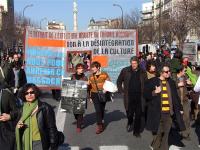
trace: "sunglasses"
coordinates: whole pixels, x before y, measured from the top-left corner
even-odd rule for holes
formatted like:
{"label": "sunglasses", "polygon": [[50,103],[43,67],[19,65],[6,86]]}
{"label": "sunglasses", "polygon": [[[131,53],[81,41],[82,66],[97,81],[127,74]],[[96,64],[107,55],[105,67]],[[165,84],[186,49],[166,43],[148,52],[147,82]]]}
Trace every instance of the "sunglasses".
{"label": "sunglasses", "polygon": [[168,71],[163,71],[163,72],[168,74],[169,73],[170,73],[169,69]]}
{"label": "sunglasses", "polygon": [[35,94],[35,91],[31,91],[29,92],[25,92],[25,95],[34,94]]}

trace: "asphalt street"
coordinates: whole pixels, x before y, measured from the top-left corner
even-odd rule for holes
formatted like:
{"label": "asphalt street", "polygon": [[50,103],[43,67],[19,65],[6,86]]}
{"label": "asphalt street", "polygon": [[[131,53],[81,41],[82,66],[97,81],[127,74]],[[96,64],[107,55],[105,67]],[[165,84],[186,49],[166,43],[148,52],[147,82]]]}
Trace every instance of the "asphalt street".
{"label": "asphalt street", "polygon": [[[88,107],[84,116],[84,127],[81,133],[76,133],[76,127],[75,120],[73,114],[69,114],[64,112],[61,112],[59,106],[60,102],[53,100],[51,94],[45,90],[42,100],[45,101],[53,106],[55,111],[56,116],[56,120],[57,126],[59,130],[64,132],[65,138],[65,143],[58,150],[150,150],[149,146],[152,139],[152,136],[150,132],[145,130],[141,135],[141,138],[137,138],[133,136],[132,132],[127,133],[126,128],[127,121],[124,110],[123,101],[120,95],[114,97],[114,102],[108,102],[106,106],[106,110],[105,121],[106,129],[102,134],[98,135],[95,134],[96,123],[95,122],[95,113],[93,104],[88,103]],[[189,141],[181,139],[177,131],[173,130],[170,135],[169,141],[170,145],[170,150],[175,150],[179,149],[184,150],[198,150],[198,142],[197,137],[195,133],[195,129],[191,127],[191,140]]]}

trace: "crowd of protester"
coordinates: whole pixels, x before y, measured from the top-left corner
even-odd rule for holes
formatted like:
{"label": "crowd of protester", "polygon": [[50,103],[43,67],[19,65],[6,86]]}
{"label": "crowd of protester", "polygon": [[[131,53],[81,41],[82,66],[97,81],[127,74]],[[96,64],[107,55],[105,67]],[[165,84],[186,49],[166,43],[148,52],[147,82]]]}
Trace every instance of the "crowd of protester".
{"label": "crowd of protester", "polygon": [[[200,143],[200,115],[198,106],[200,87],[200,79],[189,61],[187,57],[183,57],[181,51],[177,50],[172,58],[170,53],[156,52],[158,53],[140,53],[139,56],[133,56],[130,60],[130,65],[122,69],[117,79],[117,84],[118,92],[122,94],[127,118],[127,132],[132,132],[136,138],[140,138],[145,128],[152,133],[152,141],[149,147],[154,150],[169,150],[168,140],[171,128],[175,128],[183,139],[191,140],[191,126],[194,120],[195,129]],[[15,53],[11,55],[4,55],[1,61],[0,72],[0,147],[6,150],[27,150],[31,149],[36,150],[47,150],[49,149],[56,150],[61,143],[63,143],[64,135],[58,131],[55,122],[55,115],[52,107],[47,103],[40,101],[40,91],[37,86],[31,83],[27,83],[24,67],[25,63],[22,58],[21,54]],[[84,65],[80,63],[76,65],[74,75],[73,73],[70,80],[79,80],[88,81],[88,99],[93,103],[96,114],[96,134],[101,134],[105,129],[105,124],[104,120],[106,103],[100,96],[100,92],[107,93],[103,87],[104,83],[113,79],[106,72],[102,71],[100,62],[95,61],[91,63],[91,72],[88,77],[84,73]],[[76,128],[77,134],[81,132],[84,121],[84,114],[73,113],[76,120]],[[54,99],[61,100],[60,90],[54,90]],[[56,97],[56,92],[58,93]]]}
{"label": "crowd of protester", "polygon": [[138,57],[134,56],[129,60],[131,65],[122,69],[117,80],[118,91],[124,95],[124,103],[127,116],[127,132],[133,131],[133,135],[136,137],[140,137],[144,128],[152,132],[152,141],[149,147],[154,150],[169,150],[168,138],[172,127],[175,128],[183,139],[190,140],[192,120],[196,121],[192,125],[196,127],[196,132],[199,139],[200,135],[199,122],[198,101],[200,88],[200,79],[197,83],[198,76],[197,72],[188,60],[188,58],[183,56],[181,51],[176,50],[175,54],[171,57],[170,52],[166,53],[158,51],[156,54],[150,53],[145,54],[141,52]]}
{"label": "crowd of protester", "polygon": [[[150,144],[150,148],[154,150],[169,150],[169,137],[172,128],[176,130],[183,139],[187,140],[191,140],[191,125],[194,126],[198,137],[200,140],[200,115],[198,112],[198,101],[200,88],[200,78],[198,84],[198,75],[196,71],[189,61],[187,57],[183,57],[182,52],[178,50],[171,57],[170,52],[159,51],[156,53],[140,53],[139,56],[133,56],[130,60],[130,65],[121,70],[117,79],[117,84],[118,92],[122,94],[127,118],[127,127],[126,125],[127,132],[133,132],[133,136],[140,138],[142,132],[146,129],[152,133],[152,141]],[[102,101],[101,95],[101,91],[105,92],[103,86],[106,80],[113,80],[106,72],[102,71],[100,62],[93,62],[91,65],[91,72],[88,78],[88,87],[90,102],[94,104],[94,108],[96,113],[96,134],[101,134],[105,129],[106,124],[104,121],[106,101]],[[79,64],[77,65],[75,74],[72,75],[72,79],[82,79],[83,76],[86,79],[83,71],[84,67]],[[80,133],[82,128],[84,118],[84,114],[74,114],[77,121],[77,132]]]}

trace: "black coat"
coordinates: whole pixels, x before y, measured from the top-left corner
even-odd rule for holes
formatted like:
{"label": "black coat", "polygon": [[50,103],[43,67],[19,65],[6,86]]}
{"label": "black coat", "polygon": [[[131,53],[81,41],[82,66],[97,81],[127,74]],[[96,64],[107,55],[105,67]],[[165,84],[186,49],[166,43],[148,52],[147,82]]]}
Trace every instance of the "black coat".
{"label": "black coat", "polygon": [[10,90],[6,89],[3,89],[2,93],[1,102],[1,113],[6,113],[11,115],[11,120],[4,122],[0,122],[0,149],[7,150],[14,150],[15,148],[15,128],[17,121],[16,115],[18,111],[17,110],[15,98],[13,94]]}
{"label": "black coat", "polygon": [[[59,138],[58,131],[56,125],[55,114],[53,108],[48,104],[44,102],[38,101],[38,110],[36,114],[37,121],[39,130],[40,133],[43,150],[57,150],[58,146],[58,142]],[[20,138],[23,134],[23,127],[20,131]],[[22,109],[21,109],[18,114],[21,118],[22,113]]]}
{"label": "black coat", "polygon": [[1,72],[0,75],[0,80],[1,84],[3,84],[5,88],[7,88],[12,89],[10,88],[14,87],[15,83],[14,78],[15,78],[14,73],[9,63],[5,62],[4,61],[1,65],[4,75],[5,78],[4,79]]}
{"label": "black coat", "polygon": [[24,86],[27,82],[26,74],[24,70],[25,69],[20,69],[19,74],[18,88],[20,88]]}
{"label": "black coat", "polygon": [[[151,131],[153,132],[157,132],[159,127],[160,120],[161,114],[161,94],[152,95],[152,93],[155,89],[155,86],[160,86],[160,79],[156,77],[155,77],[151,79],[150,79],[146,82],[145,83],[144,92],[144,96],[146,100],[148,100],[147,120],[146,125],[146,129]],[[185,130],[185,126],[183,121],[182,114],[179,112],[183,110],[177,91],[175,83],[172,79],[169,79],[168,82],[169,83],[172,100],[173,110],[174,113],[173,118],[175,118],[180,130]]]}
{"label": "black coat", "polygon": [[[129,82],[131,77],[132,67],[130,66],[123,68],[120,73],[117,80],[117,84],[118,90],[119,92],[124,94],[124,105],[126,110],[128,110],[128,103],[129,95],[128,97],[129,93],[128,95],[129,87]],[[140,76],[141,86],[141,93],[142,98],[141,98],[143,102],[143,93],[144,85],[144,81],[147,80],[147,76],[146,72],[141,69],[139,69]]]}

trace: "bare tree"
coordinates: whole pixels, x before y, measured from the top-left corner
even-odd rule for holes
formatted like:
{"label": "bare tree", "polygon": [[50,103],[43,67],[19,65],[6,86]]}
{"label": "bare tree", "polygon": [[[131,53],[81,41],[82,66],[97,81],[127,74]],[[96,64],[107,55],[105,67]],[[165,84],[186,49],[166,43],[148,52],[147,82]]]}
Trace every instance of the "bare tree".
{"label": "bare tree", "polygon": [[145,24],[141,24],[139,27],[139,43],[154,43],[155,41],[155,35],[156,37],[155,32],[156,34],[154,27],[153,20]]}
{"label": "bare tree", "polygon": [[173,13],[171,16],[170,20],[170,24],[169,25],[172,33],[176,36],[179,41],[179,47],[182,49],[184,43],[189,32],[191,28],[191,24],[189,20],[190,16],[190,4],[191,0],[181,0],[181,4],[180,2],[175,5]]}
{"label": "bare tree", "polygon": [[172,23],[172,19],[170,18],[162,18],[161,21],[162,19],[161,25],[162,23],[161,28],[163,35],[164,36],[166,41],[165,42],[169,44],[170,47],[171,45],[171,44],[173,41],[175,35],[174,35],[173,31],[173,27],[171,23]]}
{"label": "bare tree", "polygon": [[190,14],[190,19],[192,22],[196,27],[200,27],[200,20],[199,22],[200,18],[200,1],[198,0],[191,0],[190,5],[190,12],[191,16]]}
{"label": "bare tree", "polygon": [[3,41],[3,47],[12,47],[12,42],[14,38],[13,39],[14,35],[13,37],[14,33],[14,14],[6,12],[3,12],[2,15],[2,29],[0,31],[0,40]]}
{"label": "bare tree", "polygon": [[120,29],[122,26],[122,22],[121,18],[116,18],[118,19],[114,19],[110,21],[111,22],[107,24],[110,24],[110,28],[115,29]]}
{"label": "bare tree", "polygon": [[141,15],[139,11],[140,10],[134,10],[129,13],[131,14],[126,14],[124,18],[124,28],[127,29],[134,29],[138,30],[138,33],[139,43],[143,43],[144,41],[148,41],[152,38],[148,36],[152,34],[149,34],[149,31],[150,33],[152,28],[148,25],[143,26],[140,21],[141,21]]}
{"label": "bare tree", "polygon": [[[14,18],[13,35],[12,33],[13,38],[13,42],[14,40],[17,47],[19,46],[23,46],[25,44],[23,43],[25,39],[24,40],[25,36],[25,31],[24,33],[26,26],[28,26],[37,27],[38,25],[37,24],[32,22],[30,19],[31,18],[23,18],[23,16],[21,14],[17,13],[15,13]],[[7,33],[3,33],[4,36]]]}
{"label": "bare tree", "polygon": [[[0,39],[3,43],[3,47],[4,49],[13,48],[14,45],[19,43],[17,42],[19,41],[23,42],[24,40],[24,30],[22,30],[26,28],[23,26],[27,24],[22,23],[24,22],[26,23],[28,19],[27,18],[23,19],[24,18],[20,15],[16,13],[15,14],[10,12],[5,12],[7,13],[3,13],[3,21],[2,29],[0,31]],[[5,50],[3,51],[6,52]]]}
{"label": "bare tree", "polygon": [[199,22],[200,18],[200,1],[198,0],[191,0],[190,5],[190,18],[189,18],[193,27],[196,31],[198,37],[200,37],[200,20]]}
{"label": "bare tree", "polygon": [[139,25],[140,19],[141,18],[140,13],[138,10],[132,10],[130,14],[126,14],[124,18],[124,28],[129,29],[137,29]]}

